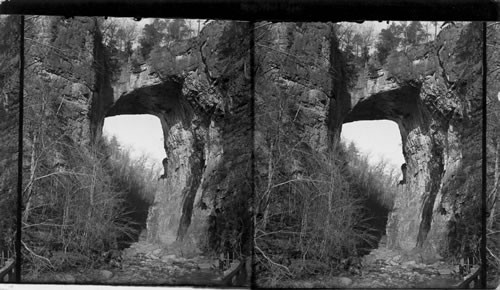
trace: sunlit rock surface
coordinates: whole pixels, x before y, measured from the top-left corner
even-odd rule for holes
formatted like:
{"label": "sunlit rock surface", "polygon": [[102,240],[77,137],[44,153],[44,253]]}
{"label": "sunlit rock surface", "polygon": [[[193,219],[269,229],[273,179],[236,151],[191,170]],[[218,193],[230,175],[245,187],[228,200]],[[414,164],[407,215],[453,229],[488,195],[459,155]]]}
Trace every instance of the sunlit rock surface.
{"label": "sunlit rock surface", "polygon": [[[116,80],[112,80],[94,18],[63,19],[65,35],[72,35],[73,40],[58,39],[58,30],[52,28],[49,19],[41,16],[35,41],[60,47],[79,61],[71,61],[58,56],[52,51],[31,66],[28,71],[40,75],[40,79],[57,97],[44,113],[60,116],[62,125],[53,131],[78,143],[86,143],[100,136],[104,117],[123,114],[153,114],[161,120],[167,154],[165,190],[156,196],[148,218],[148,241],[167,244],[182,242],[201,249],[211,237],[209,220],[216,219],[216,214],[236,205],[227,202],[236,197],[248,201],[251,196],[251,149],[254,141],[256,155],[266,151],[262,134],[257,124],[252,138],[249,56],[248,42],[238,44],[243,49],[237,54],[229,54],[222,46],[230,42],[226,39],[230,29],[227,22],[212,22],[203,29],[199,37],[176,44],[168,50],[160,51],[162,62],[144,63],[136,71],[128,64],[122,67]],[[298,66],[294,61],[281,70],[273,68],[274,62],[281,61],[262,46],[287,48],[287,24],[272,24],[269,43],[256,41],[256,63],[271,70],[272,78],[264,78],[260,69],[255,74],[255,112],[270,105],[261,91],[288,94],[293,101],[286,105],[295,130],[294,140],[303,140],[315,150],[323,151],[338,141],[342,123],[363,120],[390,119],[399,125],[403,142],[403,153],[408,164],[407,183],[401,188],[387,226],[388,248],[410,250],[416,247],[425,249],[430,253],[445,254],[456,234],[455,226],[464,215],[468,205],[478,199],[477,174],[480,164],[480,87],[481,68],[480,55],[463,44],[471,26],[449,26],[441,32],[434,46],[425,47],[424,53],[415,53],[410,61],[420,69],[410,78],[389,74],[389,69],[384,67],[375,77],[366,76],[348,93],[340,51],[328,24],[307,24],[300,33],[314,49],[306,52],[314,55],[315,65]],[[256,175],[262,174],[266,170],[256,164]],[[55,158],[54,165],[65,161]]]}
{"label": "sunlit rock surface", "polygon": [[[46,49],[48,54],[40,54],[35,46],[29,46],[34,63],[29,67],[29,73],[40,76],[32,85],[41,89],[51,87],[49,105],[45,109],[45,113],[59,116],[61,124],[52,130],[54,135],[65,136],[66,143],[89,144],[100,137],[105,117],[126,114],[149,114],[157,116],[161,122],[164,138],[164,146],[168,161],[164,163],[166,179],[158,181],[164,184],[162,192],[158,192],[150,209],[147,224],[147,241],[167,245],[176,243],[195,251],[204,250],[217,234],[210,222],[218,215],[227,213],[227,209],[235,197],[241,200],[240,214],[246,215],[250,193],[251,135],[249,77],[244,73],[249,64],[248,39],[241,42],[242,52],[233,55],[224,45],[235,32],[230,29],[240,29],[248,24],[215,21],[205,26],[198,37],[178,42],[160,51],[161,57],[134,67],[126,62],[114,72],[110,67],[96,19],[83,17],[68,19],[53,17],[37,17],[33,41],[54,49]],[[54,151],[54,166],[64,164],[64,156]],[[25,146],[26,160],[30,160],[29,146]],[[36,103],[35,96],[28,96],[29,102]],[[66,54],[57,54],[58,49]]]}
{"label": "sunlit rock surface", "polygon": [[[222,55],[219,47],[220,39],[230,24],[226,22],[213,22],[202,30],[199,37],[182,42],[160,52],[165,63],[147,63],[142,65],[140,70],[134,71],[129,67],[122,67],[119,81],[113,83],[114,103],[108,111],[107,115],[124,114],[153,114],[159,118],[163,129],[167,159],[165,170],[164,191],[156,195],[154,203],[150,209],[147,225],[149,241],[164,244],[171,244],[178,242],[199,249],[205,247],[209,237],[209,216],[214,214],[215,209],[222,210],[220,199],[227,197],[228,190],[233,191],[229,186],[233,181],[233,174],[241,174],[235,178],[243,181],[248,178],[249,171],[241,168],[248,167],[250,160],[251,141],[248,81],[243,72],[249,54],[244,54],[235,59],[229,60],[228,56]],[[245,190],[244,186],[236,191]]]}
{"label": "sunlit rock surface", "polygon": [[[334,38],[329,37],[330,30],[327,24],[309,23],[298,26],[282,23],[269,25],[272,36],[257,44],[256,54],[260,65],[271,72],[264,76],[256,74],[256,99],[257,113],[288,105],[283,117],[294,121],[295,135],[286,137],[299,143],[303,140],[315,150],[325,150],[325,145],[338,143],[342,123],[366,120],[392,120],[398,124],[402,138],[403,152],[407,165],[407,183],[400,187],[386,229],[388,239],[387,246],[391,249],[423,253],[428,257],[448,255],[453,242],[459,235],[458,225],[465,223],[473,203],[479,199],[480,171],[481,56],[477,47],[480,43],[478,26],[458,24],[446,26],[438,36],[436,42],[408,48],[405,53],[401,52],[398,59],[374,72],[362,72],[357,81],[349,91],[344,67]],[[260,121],[258,116],[256,127],[256,149],[258,162],[260,152],[264,155],[269,146],[265,144],[265,121]],[[281,55],[291,54],[301,60],[306,59],[314,64],[295,62],[289,64],[274,50],[284,51]],[[272,95],[285,94],[294,104],[274,104]],[[293,41],[307,46],[308,50],[302,54],[293,50]],[[289,156],[291,170],[300,171],[300,162]],[[266,163],[256,165],[257,175],[267,173]],[[266,100],[259,91],[266,91]],[[321,77],[330,74],[334,79]],[[295,29],[293,35],[289,29]]]}
{"label": "sunlit rock surface", "polygon": [[[416,248],[423,248],[425,252],[446,255],[452,241],[456,237],[455,227],[467,207],[467,201],[478,200],[479,194],[477,186],[479,181],[473,172],[479,172],[480,164],[480,131],[481,55],[476,51],[470,53],[466,48],[474,45],[465,42],[466,36],[478,27],[457,25],[449,26],[440,33],[434,46],[428,46],[412,63],[422,65],[411,78],[395,80],[399,77],[388,73],[386,66],[380,71],[377,78],[365,78],[365,85],[359,83],[352,93],[352,108],[344,120],[348,122],[360,120],[389,119],[398,123],[403,141],[403,152],[407,165],[407,183],[400,189],[387,225],[388,247],[407,251]],[[468,180],[464,179],[464,172],[470,174]]]}

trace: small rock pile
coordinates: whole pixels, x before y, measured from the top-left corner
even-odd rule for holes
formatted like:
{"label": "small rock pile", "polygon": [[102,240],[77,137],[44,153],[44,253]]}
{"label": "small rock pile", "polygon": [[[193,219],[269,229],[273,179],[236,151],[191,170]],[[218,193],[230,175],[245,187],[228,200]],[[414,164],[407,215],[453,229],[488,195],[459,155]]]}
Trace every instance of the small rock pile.
{"label": "small rock pile", "polygon": [[115,270],[115,275],[105,282],[110,283],[155,284],[178,285],[211,285],[216,284],[217,279],[221,274],[218,268],[218,261],[202,256],[197,256],[190,258],[179,257],[165,249],[157,245],[142,242],[133,244],[130,248],[124,250],[122,256],[122,263],[120,269]]}
{"label": "small rock pile", "polygon": [[349,268],[345,273],[335,276],[328,276],[328,275],[302,280],[296,280],[286,281],[279,287],[322,288],[452,288],[461,282],[462,280],[458,266],[450,265],[444,262],[440,256],[426,256],[422,253],[402,253],[387,248],[383,242],[377,248],[373,250],[359,261],[355,258],[350,265],[356,267],[357,271],[353,271]]}
{"label": "small rock pile", "polygon": [[401,287],[405,288],[410,287],[428,288],[429,287],[451,287],[461,282],[458,266],[450,265],[441,260],[441,257],[424,257],[420,255],[403,254],[387,248],[382,244],[368,255],[364,256],[362,260],[362,274],[353,278],[353,283],[349,287],[368,287],[372,288]]}
{"label": "small rock pile", "polygon": [[216,285],[219,283],[223,273],[219,268],[218,260],[213,259],[200,255],[189,258],[180,257],[157,245],[142,242],[134,244],[129,248],[122,251],[119,262],[115,261],[100,269],[77,270],[48,276],[46,274],[43,281],[34,278],[32,282],[43,282],[82,283],[126,284],[153,285],[196,285],[205,286]]}

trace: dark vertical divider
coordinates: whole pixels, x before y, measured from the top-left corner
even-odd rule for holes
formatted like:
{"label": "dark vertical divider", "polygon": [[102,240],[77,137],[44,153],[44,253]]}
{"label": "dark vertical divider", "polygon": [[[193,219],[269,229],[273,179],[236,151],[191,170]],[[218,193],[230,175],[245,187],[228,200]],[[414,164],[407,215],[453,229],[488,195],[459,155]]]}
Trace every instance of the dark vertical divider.
{"label": "dark vertical divider", "polygon": [[20,16],[20,37],[19,68],[19,120],[18,143],[18,173],[17,194],[18,192],[17,201],[17,213],[16,246],[16,262],[15,275],[17,284],[21,282],[21,266],[22,262],[21,253],[21,235],[22,221],[21,223],[22,215],[22,185],[23,143],[23,111],[24,105],[23,101],[24,83],[24,16]]}

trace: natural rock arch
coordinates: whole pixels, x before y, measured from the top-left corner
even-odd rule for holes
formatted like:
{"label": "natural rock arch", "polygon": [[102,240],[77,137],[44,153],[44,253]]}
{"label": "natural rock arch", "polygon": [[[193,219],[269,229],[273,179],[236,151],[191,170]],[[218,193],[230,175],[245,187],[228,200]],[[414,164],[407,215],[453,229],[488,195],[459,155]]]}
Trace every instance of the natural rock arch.
{"label": "natural rock arch", "polygon": [[[111,85],[113,93],[113,101],[105,103],[102,107],[105,117],[121,115],[148,114],[158,117],[160,121],[164,138],[164,146],[169,162],[163,164],[166,177],[165,193],[157,195],[148,215],[148,240],[164,244],[171,244],[175,242],[184,240],[191,225],[195,198],[199,192],[207,159],[204,149],[207,135],[210,125],[210,121],[196,114],[191,104],[189,104],[182,92],[182,83],[171,81],[163,81],[155,74],[151,73],[152,67],[144,64],[140,73],[133,73],[126,67],[122,68],[120,79]],[[195,236],[203,235],[203,229],[199,229]],[[102,98],[103,101],[110,98]]]}
{"label": "natural rock arch", "polygon": [[[374,120],[389,120],[397,123],[402,139],[403,155],[406,162],[411,165],[406,168],[411,174],[415,169],[411,167],[416,163],[411,161],[412,157],[407,154],[405,149],[408,141],[410,132],[417,130],[427,131],[426,127],[428,126],[430,116],[423,105],[419,97],[420,91],[420,85],[398,85],[393,79],[387,78],[388,71],[379,71],[378,77],[373,79],[367,78],[365,83],[361,85],[360,89],[353,90],[351,97],[351,101],[354,105],[349,111],[344,119],[344,123],[359,121]],[[423,206],[428,212],[422,212],[415,210],[405,213],[405,220],[410,222],[410,228],[403,235],[391,236],[390,230],[394,225],[394,213],[399,209],[395,209],[387,226],[389,237],[389,246],[393,246],[400,247],[406,250],[411,250],[425,238],[429,229],[428,224],[429,214],[432,216],[428,211],[429,206],[425,204]],[[435,199],[431,198],[426,202],[433,203]],[[406,191],[412,191],[416,189],[412,187]],[[435,197],[436,192],[428,194]],[[419,222],[427,226],[418,226]],[[422,191],[419,196],[426,195]],[[396,199],[402,199],[399,195]],[[427,182],[433,182],[431,179]]]}
{"label": "natural rock arch", "polygon": [[[94,136],[99,136],[105,117],[127,114],[150,114],[159,118],[163,130],[164,146],[168,161],[163,163],[165,179],[165,192],[157,194],[149,212],[147,226],[147,241],[168,245],[179,242],[199,248],[207,247],[206,243],[217,233],[210,232],[209,216],[216,212],[227,214],[227,210],[216,210],[224,207],[222,200],[248,194],[239,191],[248,191],[249,182],[234,190],[232,183],[249,179],[247,167],[250,161],[251,142],[248,80],[241,74],[235,72],[243,69],[247,55],[239,55],[237,61],[229,60],[232,56],[221,56],[220,37],[227,37],[224,33],[227,26],[236,25],[229,22],[213,22],[200,33],[199,38],[182,41],[162,51],[162,60],[169,60],[169,63],[160,65],[151,63],[141,64],[140,69],[132,70],[127,62],[121,69],[117,80],[112,81],[103,77],[101,93],[93,102],[91,112],[95,131]],[[226,67],[220,67],[225,61]]]}
{"label": "natural rock arch", "polygon": [[[96,89],[92,96],[89,112],[90,139],[97,140],[101,135],[105,117],[129,114],[150,114],[159,118],[163,130],[164,146],[168,161],[164,164],[165,192],[157,193],[153,204],[150,208],[147,223],[147,241],[167,245],[179,242],[192,248],[205,248],[210,241],[219,237],[211,228],[209,215],[247,215],[248,207],[242,205],[237,209],[227,209],[225,203],[250,194],[250,184],[251,136],[249,81],[240,73],[248,62],[249,53],[227,54],[221,44],[234,35],[235,31],[227,28],[235,27],[244,32],[246,24],[218,21],[213,21],[202,30],[198,37],[175,43],[161,50],[160,64],[149,61],[133,69],[129,63],[124,64],[116,75],[103,66],[96,70]],[[100,35],[96,33],[92,43],[94,47],[94,60],[101,65],[107,63]],[[245,252],[249,252],[248,233],[242,236],[241,245]],[[242,231],[250,230],[247,224]]]}
{"label": "natural rock arch", "polygon": [[[476,92],[480,86],[477,70],[467,70],[467,67],[479,62],[479,58],[463,59],[454,56],[465,46],[459,42],[461,37],[471,26],[449,27],[440,34],[436,42],[436,47],[426,47],[423,53],[414,55],[407,63],[420,66],[411,68],[417,71],[410,79],[396,81],[396,77],[384,67],[378,73],[376,77],[370,78],[367,73],[359,79],[357,86],[352,90],[349,104],[343,119],[343,123],[361,120],[371,120],[388,119],[397,123],[402,137],[403,153],[407,166],[406,183],[396,198],[394,208],[389,217],[386,230],[388,238],[388,247],[407,251],[422,249],[431,255],[448,254],[455,233],[453,229],[457,219],[464,210],[460,204],[467,199],[473,198],[472,193],[460,188],[461,184],[457,179],[463,170],[471,170],[478,167],[479,161],[473,157],[477,150],[478,136],[468,136],[466,132],[479,129],[478,115],[474,113],[480,106]],[[469,81],[464,82],[464,69],[469,75]],[[451,192],[459,189],[460,194]],[[461,83],[461,88],[454,84]]]}
{"label": "natural rock arch", "polygon": [[[474,191],[466,189],[475,182],[463,182],[463,171],[473,172],[480,162],[478,157],[479,129],[481,59],[474,54],[480,41],[472,36],[480,35],[477,24],[451,26],[445,27],[434,41],[390,55],[389,62],[376,71],[369,63],[357,78],[358,82],[353,89],[348,69],[332,28],[326,24],[311,24],[277,23],[269,29],[273,40],[272,44],[288,53],[295,54],[313,61],[308,66],[294,65],[293,61],[267,65],[270,72],[267,80],[257,74],[257,84],[262,83],[297,101],[290,117],[294,124],[296,138],[309,145],[311,150],[322,152],[335,148],[340,138],[343,123],[364,120],[388,119],[397,123],[402,137],[403,153],[407,166],[406,182],[397,197],[386,228],[388,247],[408,251],[425,249],[432,255],[450,253],[453,237],[459,234],[454,224],[459,218],[466,222],[464,201],[474,199]],[[305,56],[293,49],[294,45],[302,45],[306,42],[311,49]],[[266,148],[263,140],[257,140],[257,145]],[[257,94],[257,103],[266,101]],[[274,53],[263,50],[266,55]],[[261,126],[261,132],[265,132],[265,127]]]}
{"label": "natural rock arch", "polygon": [[[197,37],[175,42],[155,50],[158,54],[153,62],[149,57],[139,68],[124,58],[111,60],[101,36],[101,19],[84,17],[70,18],[41,16],[32,18],[30,34],[34,41],[27,45],[30,57],[37,60],[26,68],[30,92],[25,99],[27,105],[39,103],[41,94],[47,102],[39,116],[50,116],[50,132],[63,148],[95,149],[101,138],[105,117],[127,114],[150,114],[159,117],[164,136],[164,148],[169,160],[164,171],[167,175],[164,192],[157,192],[147,218],[147,241],[165,246],[176,243],[188,247],[184,252],[209,249],[221,252],[231,252],[244,256],[250,256],[251,224],[249,198],[251,194],[252,112],[249,79],[242,74],[249,63],[249,39],[242,36],[249,36],[247,23],[224,21],[212,21],[204,27]],[[62,167],[70,156],[54,145],[55,155],[47,158],[50,165]],[[224,245],[221,236],[230,241],[230,246]],[[33,154],[28,152],[24,160],[30,160]],[[32,125],[27,131],[34,130]]]}

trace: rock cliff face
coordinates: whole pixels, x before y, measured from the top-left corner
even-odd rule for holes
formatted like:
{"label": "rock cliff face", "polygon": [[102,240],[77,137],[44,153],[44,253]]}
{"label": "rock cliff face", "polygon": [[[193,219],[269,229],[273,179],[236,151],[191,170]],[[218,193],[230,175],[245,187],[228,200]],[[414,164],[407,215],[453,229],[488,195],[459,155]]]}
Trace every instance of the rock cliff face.
{"label": "rock cliff face", "polygon": [[130,67],[122,67],[120,79],[113,84],[114,102],[108,107],[107,116],[122,114],[153,114],[160,119],[163,130],[167,157],[164,161],[165,183],[165,192],[157,195],[148,217],[148,240],[170,245],[176,241],[196,245],[199,249],[208,238],[209,215],[222,207],[221,200],[231,194],[248,194],[244,185],[237,189],[231,187],[235,180],[247,181],[251,149],[249,81],[243,71],[247,64],[249,55],[245,53],[233,59],[235,63],[230,63],[229,56],[222,55],[220,44],[231,25],[237,25],[226,22],[215,22],[204,28],[198,38],[190,40],[160,52],[162,59],[171,61],[160,65],[151,63],[143,64],[139,72],[133,73]]}
{"label": "rock cliff face", "polygon": [[[98,22],[95,18],[79,18],[71,19],[39,17],[33,40],[64,52],[77,54],[64,57],[53,56],[58,50],[49,50],[49,55],[42,54],[31,70],[41,76],[41,81],[53,86],[54,90],[51,95],[58,95],[58,99],[50,101],[51,105],[46,108],[46,114],[51,113],[61,116],[60,128],[53,128],[59,135],[69,137],[69,143],[87,144],[100,138],[105,117],[126,114],[149,114],[157,116],[161,122],[165,141],[164,145],[167,158],[163,163],[165,176],[165,190],[157,194],[149,212],[147,225],[148,241],[168,245],[178,241],[199,249],[206,247],[215,234],[208,221],[230,213],[228,202],[234,202],[240,196],[249,197],[250,189],[251,134],[249,81],[243,71],[248,65],[248,41],[243,41],[238,55],[228,54],[222,43],[231,39],[236,32],[246,30],[246,24],[223,22],[214,22],[204,28],[197,38],[176,43],[160,51],[162,63],[146,62],[136,69],[127,63],[120,67],[118,75],[113,76],[101,39]],[[248,199],[237,204],[242,215],[248,210]],[[235,227],[244,232],[249,228],[247,224],[235,223]]]}
{"label": "rock cliff face", "polygon": [[[403,152],[407,165],[407,183],[400,187],[387,225],[388,247],[405,251],[423,251],[431,256],[437,253],[443,256],[448,255],[458,239],[458,229],[467,223],[467,217],[479,199],[480,179],[480,104],[481,80],[480,29],[476,24],[449,26],[443,30],[434,43],[412,48],[390,61],[375,73],[366,71],[360,75],[354,88],[348,92],[346,71],[335,38],[331,36],[331,25],[312,24],[272,24],[269,29],[272,41],[257,43],[262,47],[260,60],[263,67],[274,73],[257,80],[257,88],[269,89],[266,97],[260,97],[257,89],[256,102],[265,102],[275,94],[285,94],[296,101],[294,109],[288,112],[288,117],[296,121],[296,140],[302,140],[315,150],[325,150],[325,145],[338,143],[342,124],[363,120],[392,120],[398,124],[402,138]],[[295,56],[298,61],[289,66],[272,49]],[[256,147],[267,148],[257,123]],[[301,53],[294,50],[298,44],[305,46]],[[315,62],[304,64],[303,59],[311,59]],[[263,132],[266,124],[260,124]],[[273,65],[273,60],[282,66]]]}
{"label": "rock cliff face", "polygon": [[[252,135],[249,59],[250,55],[247,24],[212,22],[202,30],[197,38],[180,42],[156,52],[160,61],[151,61],[134,68],[128,64],[122,65],[115,81],[112,77],[96,20],[91,18],[64,19],[40,17],[31,41],[41,44],[29,46],[32,63],[28,71],[40,77],[33,85],[43,95],[45,90],[56,96],[42,112],[60,118],[60,125],[52,131],[64,138],[65,142],[90,143],[100,136],[105,117],[126,114],[149,114],[157,116],[161,121],[167,158],[164,163],[165,191],[157,194],[150,210],[147,224],[149,241],[168,245],[179,241],[201,249],[212,241],[224,224],[225,229],[244,233],[239,237],[242,241],[248,238],[250,221],[252,141],[257,155],[266,150],[264,131],[258,128],[266,123],[256,124],[255,141]],[[353,91],[348,93],[345,68],[332,26],[328,24],[262,24],[256,30],[255,114],[266,109],[274,100],[273,95],[286,94],[290,96],[291,103],[272,103],[286,113],[283,117],[292,120],[294,135],[285,137],[307,144],[311,150],[325,151],[338,142],[343,122],[385,119],[396,121],[400,129],[407,166],[407,183],[401,188],[387,226],[388,246],[408,251],[417,248],[444,255],[449,250],[468,209],[478,198],[476,173],[480,164],[480,56],[476,51],[478,29],[475,25],[451,26],[441,32],[435,44],[420,48],[401,61],[399,67],[412,67],[410,74],[399,71],[387,64],[376,76],[362,75]],[[272,53],[277,48],[313,63],[281,59],[282,53]],[[64,156],[54,151],[54,166],[64,165]],[[290,156],[291,172],[300,168],[300,164]],[[24,150],[28,161],[31,138],[26,138]],[[257,176],[265,174],[257,163]],[[281,68],[275,64],[285,62]]]}
{"label": "rock cliff face", "polygon": [[[388,247],[409,251],[415,248],[422,248],[432,254],[436,253],[446,255],[456,236],[456,225],[463,222],[467,208],[479,200],[479,187],[480,149],[481,77],[480,32],[480,27],[473,25],[451,26],[441,32],[433,46],[415,48],[415,53],[409,54],[409,59],[399,65],[409,64],[407,70],[413,70],[413,74],[401,81],[400,72],[392,72],[386,71],[395,69],[388,63],[375,79],[366,78],[352,91],[352,108],[345,118],[343,122],[384,119],[392,120],[398,124],[403,142],[403,153],[407,166],[407,182],[401,187],[387,225]],[[464,173],[469,177],[466,181]]]}
{"label": "rock cliff face", "polygon": [[[345,81],[345,68],[332,25],[321,23],[310,23],[297,25],[293,23],[280,23],[276,24],[262,23],[257,26],[257,35],[262,35],[256,39],[256,60],[257,64],[255,101],[257,114],[256,129],[256,154],[265,149],[264,133],[269,125],[265,119],[259,119],[259,115],[275,113],[280,108],[283,112],[283,122],[289,122],[293,124],[289,131],[291,135],[289,142],[295,142],[305,144],[318,151],[325,151],[339,139],[343,119],[349,108],[350,100]],[[279,103],[280,95],[287,96],[287,103]]]}

